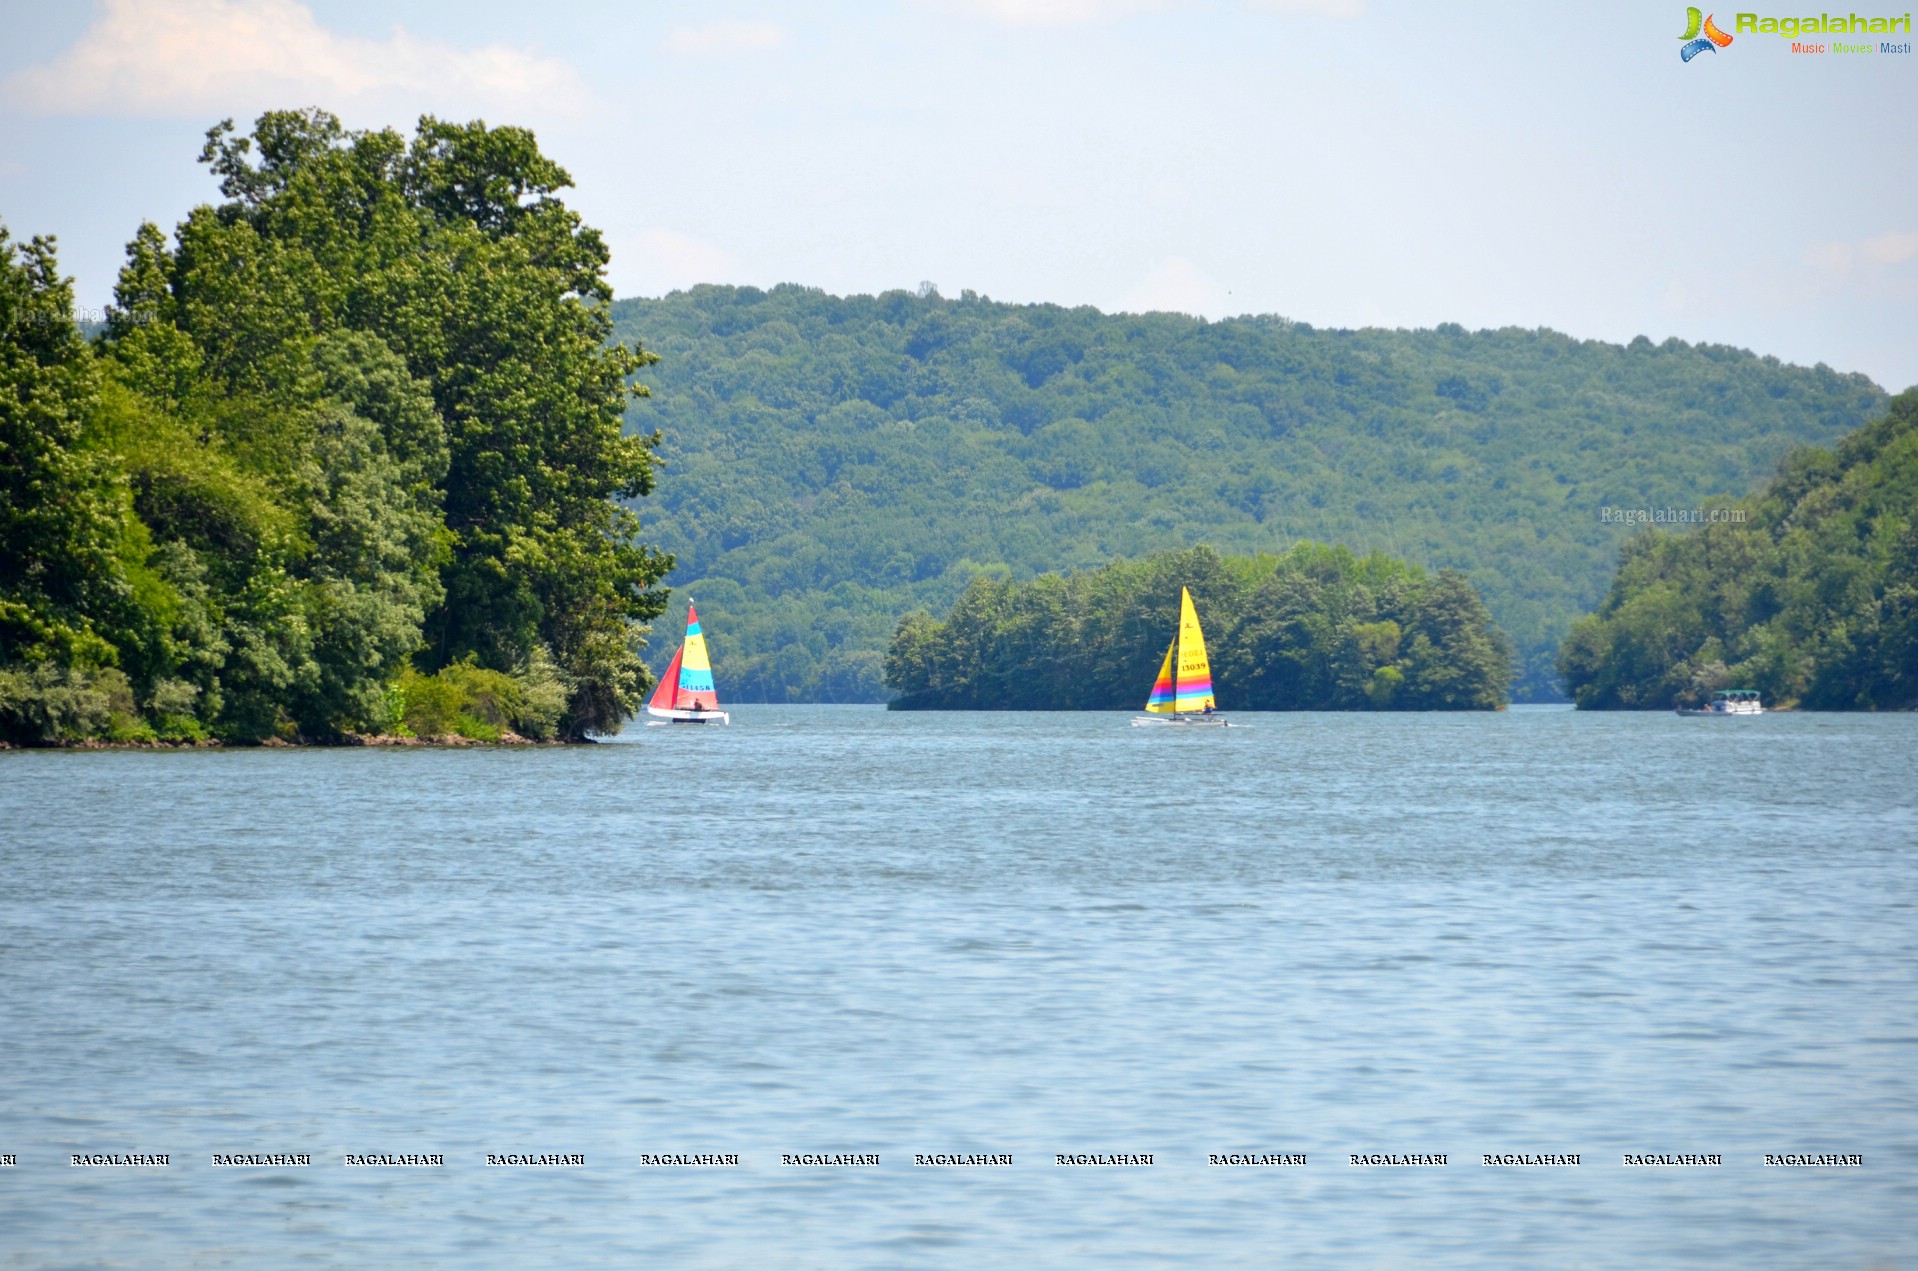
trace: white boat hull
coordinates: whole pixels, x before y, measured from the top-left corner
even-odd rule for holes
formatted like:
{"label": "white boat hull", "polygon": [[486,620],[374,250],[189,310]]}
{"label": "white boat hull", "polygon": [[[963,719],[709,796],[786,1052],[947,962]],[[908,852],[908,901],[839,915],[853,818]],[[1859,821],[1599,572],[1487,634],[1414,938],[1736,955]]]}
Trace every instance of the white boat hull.
{"label": "white boat hull", "polygon": [[1210,716],[1186,714],[1181,715],[1136,717],[1131,720],[1132,727],[1230,727],[1229,721],[1217,715]]}
{"label": "white boat hull", "polygon": [[1710,700],[1701,706],[1677,708],[1676,713],[1682,716],[1756,716],[1764,713],[1759,693],[1754,690],[1741,689],[1715,691]]}
{"label": "white boat hull", "polygon": [[645,708],[648,714],[658,718],[647,720],[649,726],[683,723],[688,724],[715,724],[730,725],[730,713],[722,711],[657,708],[649,705]]}

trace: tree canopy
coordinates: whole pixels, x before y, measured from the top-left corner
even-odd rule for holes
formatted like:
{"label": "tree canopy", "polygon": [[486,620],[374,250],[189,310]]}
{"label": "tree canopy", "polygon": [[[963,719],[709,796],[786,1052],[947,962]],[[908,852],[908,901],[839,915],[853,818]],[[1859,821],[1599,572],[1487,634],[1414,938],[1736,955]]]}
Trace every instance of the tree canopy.
{"label": "tree canopy", "polygon": [[1766,489],[1736,504],[1744,520],[1723,519],[1680,534],[1649,528],[1628,542],[1604,603],[1573,627],[1559,655],[1564,680],[1580,708],[1673,708],[1726,688],[1757,689],[1769,704],[1824,709],[1911,709],[1918,706],[1918,388],[1894,397],[1883,417],[1844,438],[1834,450],[1807,448],[1789,454]]}
{"label": "tree canopy", "polygon": [[1181,587],[1190,591],[1204,627],[1219,707],[1250,710],[1499,709],[1507,703],[1512,672],[1511,647],[1464,576],[1448,569],[1435,575],[1377,552],[1360,559],[1344,548],[1304,543],[1281,555],[1224,557],[1205,547],[1020,582],[984,577],[972,581],[942,622],[919,610],[902,618],[886,657],[894,709],[1136,709],[1142,703],[1178,620]]}
{"label": "tree canopy", "polygon": [[1282,553],[1301,540],[1335,543],[1464,573],[1519,648],[1521,701],[1556,695],[1555,650],[1574,619],[1600,601],[1628,527],[1601,520],[1602,507],[1691,506],[1751,489],[1794,444],[1828,444],[1883,409],[1884,394],[1862,376],[1790,366],[1722,345],[1581,340],[1547,330],[1325,330],[1271,316],[1209,322],[1173,314],[1121,315],[922,291],[836,298],[808,288],[700,287],[663,298],[617,301],[616,330],[645,335],[666,359],[648,376],[655,395],[629,412],[635,429],[660,429],[670,482],[660,493],[651,532],[678,558],[677,586],[697,597],[725,691],[742,700],[883,700],[883,654],[901,615],[917,608],[943,613],[977,576],[1022,579],[1207,543],[1234,554]]}
{"label": "tree canopy", "polygon": [[512,680],[519,716],[494,721],[538,736],[618,729],[647,683],[636,631],[663,609],[667,557],[639,544],[629,501],[652,490],[654,438],[621,433],[631,376],[654,359],[639,346],[612,343],[604,241],[556,196],[571,182],[524,130],[422,118],[416,133],[348,131],[329,113],[268,112],[245,137],[228,121],[210,130],[202,156],[226,201],[194,209],[170,239],[150,223],[132,239],[103,336],[90,347],[75,330],[50,239],[17,250],[0,236],[0,406],[8,500],[0,572],[0,731],[19,741],[92,735],[323,739],[399,726],[408,685],[456,667]]}

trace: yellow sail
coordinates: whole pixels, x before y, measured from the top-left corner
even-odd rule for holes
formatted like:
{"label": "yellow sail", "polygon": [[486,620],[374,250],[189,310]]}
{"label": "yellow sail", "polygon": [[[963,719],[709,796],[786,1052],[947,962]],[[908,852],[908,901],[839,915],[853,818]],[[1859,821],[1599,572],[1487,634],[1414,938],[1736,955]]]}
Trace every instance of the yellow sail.
{"label": "yellow sail", "polygon": [[1174,712],[1202,711],[1213,704],[1213,685],[1204,638],[1197,614],[1188,590],[1182,588]]}
{"label": "yellow sail", "polygon": [[1188,590],[1182,588],[1179,630],[1168,650],[1144,709],[1149,713],[1172,714],[1203,711],[1214,703],[1209,663],[1202,630]]}

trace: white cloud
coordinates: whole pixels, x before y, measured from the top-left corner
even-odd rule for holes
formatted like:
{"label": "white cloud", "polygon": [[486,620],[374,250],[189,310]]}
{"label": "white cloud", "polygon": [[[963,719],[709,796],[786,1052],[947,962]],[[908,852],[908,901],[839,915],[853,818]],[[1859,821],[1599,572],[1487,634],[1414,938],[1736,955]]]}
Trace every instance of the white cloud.
{"label": "white cloud", "polygon": [[1815,244],[1806,252],[1805,263],[1815,269],[1842,274],[1850,268],[1854,257],[1854,250],[1849,243],[1835,241]]}
{"label": "white cloud", "polygon": [[310,9],[294,0],[107,0],[104,11],[75,44],[49,63],[20,70],[5,83],[8,97],[38,114],[164,117],[233,114],[260,107],[320,104],[332,109],[392,106],[471,109],[539,107],[570,113],[583,108],[583,91],[572,67],[562,61],[500,44],[462,50],[397,28],[383,41],[336,34],[319,25]]}
{"label": "white cloud", "polygon": [[1827,273],[1844,274],[1857,264],[1882,267],[1902,264],[1918,257],[1918,231],[1912,232],[1890,232],[1859,242],[1832,241],[1814,244],[1806,253],[1805,263],[1813,268]]}
{"label": "white cloud", "polygon": [[[944,0],[947,6],[1016,26],[1059,26],[1115,19],[1141,13],[1158,12],[1196,7],[1197,0]],[[1365,0],[1244,0],[1244,8],[1255,11],[1352,19],[1365,13]]]}
{"label": "white cloud", "polygon": [[1222,315],[1227,294],[1218,283],[1182,257],[1169,257],[1162,261],[1137,285],[1115,303],[1113,311],[1130,313],[1171,312],[1211,316]]}
{"label": "white cloud", "polygon": [[1866,241],[1860,244],[1860,252],[1867,261],[1879,265],[1901,264],[1918,256],[1918,232],[1891,232]]}
{"label": "white cloud", "polygon": [[711,242],[663,229],[654,228],[641,231],[638,236],[639,269],[622,271],[637,274],[637,289],[640,294],[657,295],[670,291],[687,289],[699,283],[714,283],[737,279],[740,273],[737,263],[729,253]]}
{"label": "white cloud", "polygon": [[775,23],[764,21],[719,21],[696,27],[678,27],[670,33],[664,43],[666,49],[675,54],[693,56],[722,55],[763,50],[783,44],[787,38],[787,31]]}
{"label": "white cloud", "polygon": [[1182,6],[1181,0],[952,0],[957,6],[985,17],[1010,24],[1031,26],[1076,24],[1125,16],[1135,13],[1159,11]]}
{"label": "white cloud", "polygon": [[1247,0],[1246,7],[1251,10],[1286,14],[1304,14],[1337,18],[1355,18],[1363,15],[1365,8],[1365,0]]}

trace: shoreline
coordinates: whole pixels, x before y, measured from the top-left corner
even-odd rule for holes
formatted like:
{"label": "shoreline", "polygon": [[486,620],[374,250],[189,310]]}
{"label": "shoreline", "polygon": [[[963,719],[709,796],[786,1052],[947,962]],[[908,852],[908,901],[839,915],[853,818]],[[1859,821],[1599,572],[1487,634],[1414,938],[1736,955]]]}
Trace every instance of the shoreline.
{"label": "shoreline", "polygon": [[592,739],[539,741],[503,731],[499,739],[481,740],[454,734],[425,737],[388,734],[349,734],[337,740],[290,740],[273,736],[256,743],[230,743],[215,739],[192,741],[144,740],[116,741],[93,738],[73,741],[22,744],[0,741],[0,751],[63,750],[201,750],[222,749],[247,750],[267,748],[308,749],[331,749],[370,747],[429,748],[556,747],[599,744]]}

